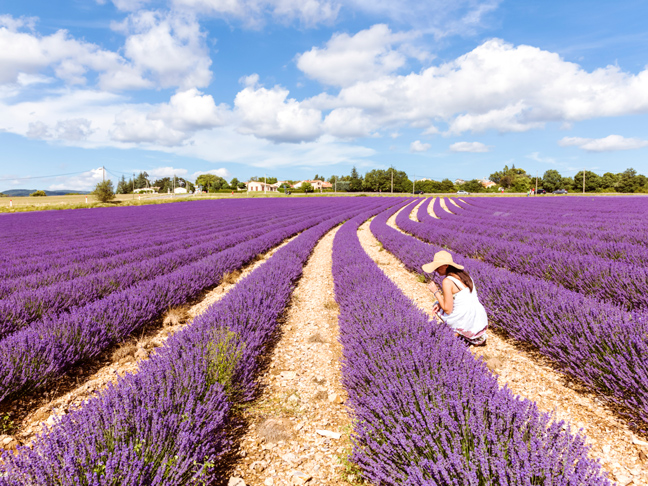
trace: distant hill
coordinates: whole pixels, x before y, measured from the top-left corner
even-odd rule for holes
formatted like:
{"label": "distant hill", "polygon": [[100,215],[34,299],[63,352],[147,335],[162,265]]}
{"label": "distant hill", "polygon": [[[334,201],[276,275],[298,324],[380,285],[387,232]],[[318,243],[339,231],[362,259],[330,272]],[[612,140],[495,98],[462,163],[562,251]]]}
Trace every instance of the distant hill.
{"label": "distant hill", "polygon": [[[28,196],[32,193],[38,189],[10,189],[12,190],[1,191],[4,195],[9,196],[17,197]],[[45,190],[45,193],[49,196],[58,196],[65,195],[69,193],[90,194],[90,191],[68,190]]]}

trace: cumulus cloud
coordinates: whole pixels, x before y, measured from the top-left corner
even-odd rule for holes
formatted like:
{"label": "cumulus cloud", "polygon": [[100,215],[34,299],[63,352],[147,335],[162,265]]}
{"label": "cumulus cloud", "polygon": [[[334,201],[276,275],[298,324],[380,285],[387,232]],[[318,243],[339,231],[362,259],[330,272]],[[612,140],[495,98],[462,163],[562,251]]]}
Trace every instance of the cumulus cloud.
{"label": "cumulus cloud", "polygon": [[297,67],[309,77],[325,84],[337,86],[347,86],[356,82],[370,80],[380,76],[394,72],[405,64],[406,58],[402,53],[392,49],[392,45],[404,41],[405,35],[393,34],[385,24],[377,24],[352,36],[345,33],[336,34],[329,40],[324,48],[314,47],[309,51],[297,56]]}
{"label": "cumulus cloud", "polygon": [[356,138],[369,136],[372,130],[376,128],[370,117],[361,110],[357,108],[338,108],[330,112],[323,121],[323,130],[329,134],[339,138]]}
{"label": "cumulus cloud", "polygon": [[247,134],[251,134],[278,142],[298,142],[316,139],[321,133],[321,111],[306,107],[296,100],[288,97],[289,92],[284,88],[276,86],[271,89],[254,86],[248,86],[237,94],[235,101],[235,112],[239,119],[239,132]]}
{"label": "cumulus cloud", "polygon": [[482,153],[490,151],[490,147],[480,142],[457,142],[450,145],[450,151],[455,152],[459,152]]}
{"label": "cumulus cloud", "polygon": [[425,152],[431,148],[431,145],[427,143],[422,143],[421,141],[417,140],[410,144],[410,151],[414,153],[420,153]]}
{"label": "cumulus cloud", "polygon": [[51,184],[47,189],[54,190],[63,190],[67,189],[80,190],[89,190],[94,188],[98,182],[103,180],[104,173],[102,168],[97,168],[90,171],[74,176],[56,177],[56,182]]}
{"label": "cumulus cloud", "polygon": [[198,23],[194,17],[177,13],[165,13],[154,11],[140,11],[129,16],[124,22],[112,25],[114,29],[127,35],[124,47],[124,55],[132,62],[136,69],[146,73],[161,87],[179,87],[183,89],[207,86],[211,80],[211,60],[205,40],[206,34],[202,32]]}
{"label": "cumulus cloud", "polygon": [[181,168],[176,168],[168,166],[169,167],[160,167],[152,169],[147,169],[146,171],[151,177],[156,178],[172,177],[175,176],[181,177],[187,174],[189,172],[185,169]]}
{"label": "cumulus cloud", "polygon": [[341,6],[340,2],[321,0],[172,0],[171,4],[176,8],[233,20],[241,21],[249,27],[258,28],[264,24],[266,17],[270,17],[279,22],[287,23],[298,21],[303,25],[309,27],[324,23],[330,23],[336,19]]}
{"label": "cumulus cloud", "polygon": [[648,141],[635,138],[628,138],[618,135],[610,135],[606,137],[597,139],[592,138],[570,137],[565,137],[558,142],[559,145],[564,147],[571,146],[576,146],[588,152],[602,152],[628,150],[642,148],[648,146]]}
{"label": "cumulus cloud", "polygon": [[47,138],[51,136],[49,128],[45,123],[38,121],[34,122],[30,122],[26,134],[28,138],[38,139],[42,139]]}
{"label": "cumulus cloud", "polygon": [[55,131],[57,138],[69,141],[81,141],[86,139],[93,133],[93,129],[91,127],[91,121],[85,118],[73,119],[61,120],[56,124]]}
{"label": "cumulus cloud", "polygon": [[359,108],[370,114],[379,126],[399,123],[424,128],[433,126],[436,121],[447,122],[449,134],[495,130],[502,132],[519,132],[543,127],[548,122],[571,122],[600,117],[616,116],[648,112],[648,69],[635,75],[623,72],[615,65],[588,72],[576,64],[564,61],[558,54],[525,45],[515,46],[494,38],[452,61],[407,75],[385,75],[373,80],[361,81],[342,88],[338,95],[321,94],[309,100],[308,105],[321,110],[349,107]]}
{"label": "cumulus cloud", "polygon": [[205,174],[209,174],[218,176],[223,178],[227,180],[230,178],[231,174],[226,168],[220,168],[218,169],[214,169],[206,171],[198,171],[193,173],[191,181],[192,180],[196,180],[198,176]]}

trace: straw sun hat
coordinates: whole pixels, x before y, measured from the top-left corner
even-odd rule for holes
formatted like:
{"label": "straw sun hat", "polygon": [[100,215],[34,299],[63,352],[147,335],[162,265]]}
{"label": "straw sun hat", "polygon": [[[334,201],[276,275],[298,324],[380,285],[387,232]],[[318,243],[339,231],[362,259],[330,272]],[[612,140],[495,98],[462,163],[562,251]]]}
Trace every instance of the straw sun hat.
{"label": "straw sun hat", "polygon": [[454,262],[453,261],[452,256],[449,252],[445,251],[440,251],[435,253],[433,261],[422,266],[423,271],[427,273],[432,273],[438,268],[444,265],[451,265],[461,271],[464,267]]}

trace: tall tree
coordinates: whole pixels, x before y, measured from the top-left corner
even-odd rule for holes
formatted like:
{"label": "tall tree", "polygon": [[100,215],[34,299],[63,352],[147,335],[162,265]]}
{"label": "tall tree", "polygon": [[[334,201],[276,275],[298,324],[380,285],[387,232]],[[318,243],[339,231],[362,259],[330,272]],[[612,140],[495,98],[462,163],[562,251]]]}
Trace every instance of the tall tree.
{"label": "tall tree", "polygon": [[562,177],[558,171],[553,169],[550,169],[545,172],[542,178],[542,188],[548,192],[552,192],[560,188],[562,181]]}
{"label": "tall tree", "polygon": [[352,192],[357,192],[362,191],[363,187],[363,180],[360,176],[355,166],[351,169],[349,189]]}

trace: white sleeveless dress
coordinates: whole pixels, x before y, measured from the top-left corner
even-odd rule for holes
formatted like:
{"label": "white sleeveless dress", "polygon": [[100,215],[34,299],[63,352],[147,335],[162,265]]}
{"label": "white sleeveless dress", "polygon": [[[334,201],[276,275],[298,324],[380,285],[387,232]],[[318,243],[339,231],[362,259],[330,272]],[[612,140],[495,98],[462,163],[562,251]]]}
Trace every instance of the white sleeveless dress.
{"label": "white sleeveless dress", "polygon": [[487,315],[484,307],[479,301],[476,287],[473,280],[473,292],[458,279],[451,276],[446,276],[456,284],[460,291],[453,295],[453,309],[451,313],[447,315],[442,309],[438,314],[443,320],[447,324],[457,333],[463,337],[472,344],[483,344],[486,339],[486,332],[488,325]]}

